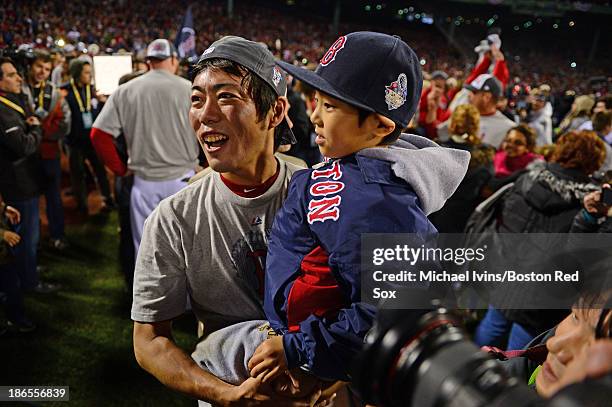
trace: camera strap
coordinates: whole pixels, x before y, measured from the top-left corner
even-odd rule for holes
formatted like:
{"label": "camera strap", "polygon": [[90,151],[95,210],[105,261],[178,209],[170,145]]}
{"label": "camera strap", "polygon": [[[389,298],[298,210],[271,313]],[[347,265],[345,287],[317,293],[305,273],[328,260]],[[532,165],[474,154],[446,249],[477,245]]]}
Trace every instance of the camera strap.
{"label": "camera strap", "polygon": [[498,348],[490,346],[484,346],[480,348],[496,359],[504,361],[510,359],[521,357],[525,357],[530,360],[539,364],[543,363],[547,357],[548,351],[545,344],[542,344],[525,349],[521,350],[516,350],[504,351]]}

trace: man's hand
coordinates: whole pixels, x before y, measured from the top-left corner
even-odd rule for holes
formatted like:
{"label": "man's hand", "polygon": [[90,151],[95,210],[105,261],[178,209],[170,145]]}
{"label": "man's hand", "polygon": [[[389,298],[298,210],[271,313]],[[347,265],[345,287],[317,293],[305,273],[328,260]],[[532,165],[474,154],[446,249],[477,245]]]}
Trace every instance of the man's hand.
{"label": "man's hand", "polygon": [[19,243],[21,239],[19,235],[18,234],[11,231],[4,231],[3,236],[3,240],[11,247],[13,247]]}
{"label": "man's hand", "polygon": [[284,351],[282,336],[275,336],[266,340],[258,346],[253,355],[249,361],[248,366],[252,377],[259,377],[263,372],[262,382],[267,382],[276,377],[287,369],[287,363]]}
{"label": "man's hand", "polygon": [[30,116],[26,118],[26,123],[31,126],[40,126],[40,122],[38,118],[35,116]]}
{"label": "man's hand", "polygon": [[322,391],[318,389],[308,396],[303,398],[293,399],[275,394],[269,385],[263,382],[263,373],[257,377],[250,377],[239,386],[235,386],[229,391],[225,400],[222,400],[221,405],[228,407],[243,406],[263,406],[268,405],[278,407],[282,406],[293,407],[325,407],[334,398],[334,394],[325,398],[321,397]]}
{"label": "man's hand", "polygon": [[5,215],[8,219],[10,223],[14,225],[20,222],[20,212],[15,208],[11,206],[6,206],[5,211]]}
{"label": "man's hand", "polygon": [[102,103],[106,103],[106,102],[108,98],[107,96],[99,92],[96,92],[96,99],[97,99]]}

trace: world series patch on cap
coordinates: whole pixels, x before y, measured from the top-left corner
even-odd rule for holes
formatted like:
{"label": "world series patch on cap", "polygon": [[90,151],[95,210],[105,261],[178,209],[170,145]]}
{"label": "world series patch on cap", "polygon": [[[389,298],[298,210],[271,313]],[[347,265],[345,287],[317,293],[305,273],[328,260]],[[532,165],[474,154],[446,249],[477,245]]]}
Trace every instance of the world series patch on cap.
{"label": "world series patch on cap", "polygon": [[[287,92],[287,84],[284,76],[281,71],[275,64],[274,57],[265,45],[236,36],[226,36],[216,41],[208,48],[203,52],[198,61],[198,64],[211,59],[226,59],[234,62],[244,67],[256,75],[269,85],[275,92],[279,96],[286,96]],[[287,121],[283,121],[280,125],[280,133],[279,135],[281,144],[295,144],[297,141]]]}
{"label": "world series patch on cap", "polygon": [[405,127],[415,113],[422,90],[422,74],[419,59],[415,53],[400,37],[374,32],[354,32],[338,38],[324,55],[315,72],[281,61],[276,63],[293,76],[320,91],[356,107],[385,116]]}

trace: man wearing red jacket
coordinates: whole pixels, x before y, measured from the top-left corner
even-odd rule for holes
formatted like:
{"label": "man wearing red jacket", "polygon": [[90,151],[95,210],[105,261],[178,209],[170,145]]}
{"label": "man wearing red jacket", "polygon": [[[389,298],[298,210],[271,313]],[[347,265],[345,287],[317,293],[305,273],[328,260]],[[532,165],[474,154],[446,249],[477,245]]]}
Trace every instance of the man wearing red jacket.
{"label": "man wearing red jacket", "polygon": [[431,85],[427,88],[423,90],[421,96],[419,104],[419,119],[418,124],[425,129],[426,136],[431,139],[436,138],[436,127],[448,119],[451,113],[448,108],[448,100],[445,94],[447,75],[444,71],[434,71],[431,75]]}

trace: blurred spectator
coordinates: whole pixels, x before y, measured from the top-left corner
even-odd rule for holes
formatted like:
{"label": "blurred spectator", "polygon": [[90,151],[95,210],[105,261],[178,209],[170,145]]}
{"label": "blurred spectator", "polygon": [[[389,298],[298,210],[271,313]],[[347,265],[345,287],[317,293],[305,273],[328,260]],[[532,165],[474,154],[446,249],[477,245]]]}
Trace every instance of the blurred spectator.
{"label": "blurred spectator", "polygon": [[448,109],[448,100],[446,96],[446,82],[448,75],[442,71],[434,71],[431,75],[430,86],[424,88],[421,94],[421,98],[419,104],[419,119],[418,124],[425,129],[426,136],[431,139],[437,138],[437,126],[444,122],[450,117],[450,113]]}
{"label": "blurred spectator", "polygon": [[572,103],[570,111],[564,118],[560,124],[559,134],[562,134],[568,131],[575,130],[579,128],[583,124],[589,120],[589,115],[595,103],[592,97],[587,95],[583,95],[575,98],[574,102]]}
{"label": "blurred spectator", "polygon": [[85,160],[87,160],[95,173],[97,183],[104,200],[103,210],[112,209],[114,205],[105,168],[99,159],[91,143],[90,134],[93,123],[101,108],[101,96],[97,95],[92,84],[92,69],[90,63],[75,58],[70,64],[70,71],[71,77],[70,82],[61,88],[67,93],[66,99],[71,111],[71,124],[70,131],[67,137],[67,143],[69,147],[69,157],[72,186],[78,209],[83,215],[88,215],[88,191],[86,183],[86,165]]}
{"label": "blurred spectator", "polygon": [[508,131],[500,149],[495,155],[494,161],[495,173],[495,178],[505,180],[502,184],[497,185],[494,189],[495,190],[506,183],[514,181],[527,166],[534,160],[542,157],[533,153],[535,146],[535,132],[528,126],[523,124],[513,128]]}
{"label": "blurred spectator", "polygon": [[[470,104],[474,105],[478,110],[480,114],[480,131],[482,142],[489,144],[495,148],[499,147],[509,129],[517,125],[497,110],[497,101],[502,95],[502,89],[501,84],[496,78],[489,74],[482,74],[469,84],[463,85],[469,92],[469,98]],[[448,130],[449,120],[438,126],[438,135],[442,141],[448,139]]]}
{"label": "blurred spectator", "polygon": [[529,97],[529,101],[531,109],[526,120],[530,127],[534,129],[536,133],[536,145],[545,145],[552,144],[552,109],[546,109],[547,103],[546,97],[538,88],[531,90]]}
{"label": "blurred spectator", "polygon": [[27,80],[23,83],[23,92],[27,95],[35,113],[42,122],[43,137],[41,142],[40,149],[44,179],[43,186],[46,203],[46,212],[49,225],[50,243],[53,248],[60,250],[67,248],[67,243],[64,232],[64,212],[61,197],[61,173],[59,141],[63,139],[70,130],[71,118],[70,108],[61,93],[52,83],[47,81],[51,72],[52,62],[50,54],[38,50],[35,54],[35,58],[29,68]]}
{"label": "blurred spectator", "polygon": [[442,143],[443,146],[469,151],[471,155],[468,171],[455,192],[449,199],[441,210],[431,215],[430,219],[440,233],[461,233],[464,229],[468,218],[482,199],[482,189],[493,175],[493,157],[496,151],[493,147],[482,143],[479,136],[480,115],[476,107],[472,105],[459,105],[451,116],[449,130],[451,135],[449,141]]}

